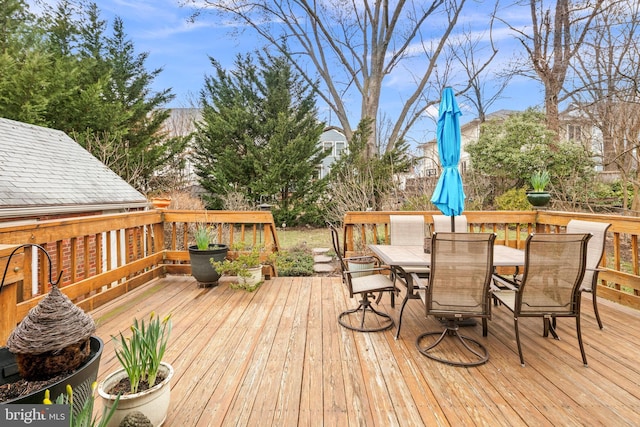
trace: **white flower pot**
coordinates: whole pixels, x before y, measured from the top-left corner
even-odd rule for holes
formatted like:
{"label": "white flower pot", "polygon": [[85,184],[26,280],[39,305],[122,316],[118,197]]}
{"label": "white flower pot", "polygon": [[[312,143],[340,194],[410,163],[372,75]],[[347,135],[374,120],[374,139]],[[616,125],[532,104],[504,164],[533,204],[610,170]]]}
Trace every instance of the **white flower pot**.
{"label": "white flower pot", "polygon": [[[150,420],[153,426],[161,426],[164,422],[166,418],[170,401],[170,381],[174,373],[172,366],[162,361],[159,371],[167,377],[161,382],[147,390],[138,393],[121,395],[118,405],[113,415],[106,427],[117,427],[125,416],[129,413],[135,411],[140,411]],[[128,377],[123,368],[106,377],[98,386],[98,392],[101,397],[106,408],[111,409],[117,396],[106,392],[109,390],[122,379]]]}
{"label": "white flower pot", "polygon": [[353,278],[361,277],[373,274],[371,271],[367,271],[365,270],[370,270],[374,268],[374,260],[371,258],[362,258],[364,259],[352,260],[347,260],[347,267],[350,272],[356,271],[365,271],[360,273],[354,273],[350,276]]}
{"label": "white flower pot", "polygon": [[238,276],[238,280],[240,284],[248,286],[252,286],[258,284],[262,279],[262,265],[248,269],[249,276],[247,277]]}

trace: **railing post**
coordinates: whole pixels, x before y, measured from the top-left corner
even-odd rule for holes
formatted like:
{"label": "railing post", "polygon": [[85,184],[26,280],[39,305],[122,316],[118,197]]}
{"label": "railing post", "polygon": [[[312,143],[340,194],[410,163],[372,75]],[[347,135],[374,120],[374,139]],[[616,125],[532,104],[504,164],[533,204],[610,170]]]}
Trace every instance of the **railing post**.
{"label": "railing post", "polygon": [[17,316],[18,288],[17,283],[23,279],[24,252],[17,252],[10,258],[11,254],[16,247],[7,245],[0,245],[0,280],[3,281],[0,290],[0,346],[4,346],[10,334],[13,330],[18,322]]}

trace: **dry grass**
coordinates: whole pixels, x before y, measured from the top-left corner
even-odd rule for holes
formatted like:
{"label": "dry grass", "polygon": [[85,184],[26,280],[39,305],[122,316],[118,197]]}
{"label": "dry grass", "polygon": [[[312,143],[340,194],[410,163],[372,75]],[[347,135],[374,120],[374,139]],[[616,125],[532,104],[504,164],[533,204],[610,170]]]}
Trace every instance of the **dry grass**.
{"label": "dry grass", "polygon": [[299,228],[278,228],[277,233],[280,244],[283,249],[290,249],[297,246],[304,245],[310,248],[332,248],[330,233],[327,228],[313,228],[301,227]]}

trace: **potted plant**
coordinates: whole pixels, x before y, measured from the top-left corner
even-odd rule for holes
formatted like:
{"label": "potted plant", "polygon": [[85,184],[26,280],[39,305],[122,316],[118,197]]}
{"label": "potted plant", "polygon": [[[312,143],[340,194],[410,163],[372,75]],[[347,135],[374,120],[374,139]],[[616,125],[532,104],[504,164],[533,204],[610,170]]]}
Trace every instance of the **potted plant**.
{"label": "potted plant", "polygon": [[[96,327],[92,318],[68,298],[57,285],[63,275],[61,270],[57,281],[52,279],[52,260],[45,248],[36,244],[24,244],[13,249],[7,261],[2,278],[3,283],[12,257],[17,251],[25,247],[32,247],[42,252],[48,262],[48,279],[51,287],[48,293],[36,306],[32,308],[8,337],[6,346],[0,349],[0,403],[15,404],[42,404],[47,389],[56,395],[64,393],[68,385],[85,392],[96,379],[104,344],[101,339],[93,335]],[[72,414],[78,413],[85,400],[85,394],[79,393],[74,402]]]}
{"label": "potted plant", "polygon": [[110,427],[118,426],[123,419],[131,412],[138,411],[144,414],[154,426],[161,426],[165,421],[170,400],[170,381],[174,372],[171,364],[161,361],[166,350],[172,326],[171,315],[167,316],[162,320],[152,312],[147,324],[144,320],[139,321],[135,319],[130,329],[132,333],[130,337],[125,338],[121,332],[119,336],[112,338],[116,344],[116,356],[123,367],[109,375],[98,385],[98,392],[101,397],[106,408],[110,410],[115,405],[118,398],[117,406],[109,423]]}
{"label": "potted plant", "polygon": [[188,247],[191,265],[192,274],[200,286],[204,287],[217,285],[221,273],[217,271],[212,265],[210,260],[221,261],[226,258],[228,251],[228,246],[223,244],[211,243],[211,232],[210,227],[206,224],[197,224],[194,235],[196,244]]}
{"label": "potted plant", "polygon": [[356,273],[352,274],[352,278],[360,277],[370,275],[372,274],[371,270],[375,267],[376,261],[374,257],[370,256],[360,256],[356,257],[346,258],[347,263],[347,267],[349,271],[364,271],[361,273]]}
{"label": "potted plant", "polygon": [[[248,251],[239,250],[238,255],[231,259],[225,259],[221,261],[211,260],[212,266],[222,275],[237,276],[237,283],[230,284],[233,289],[244,289],[250,291],[256,290],[262,282],[262,266],[260,257],[261,253],[259,247],[255,247]],[[244,248],[244,245],[238,245],[238,249]]]}
{"label": "potted plant", "polygon": [[530,182],[534,190],[527,193],[527,198],[530,204],[537,207],[544,206],[548,204],[550,200],[551,196],[545,189],[550,181],[550,176],[548,171],[545,170],[541,171],[537,171],[532,174],[530,178]]}

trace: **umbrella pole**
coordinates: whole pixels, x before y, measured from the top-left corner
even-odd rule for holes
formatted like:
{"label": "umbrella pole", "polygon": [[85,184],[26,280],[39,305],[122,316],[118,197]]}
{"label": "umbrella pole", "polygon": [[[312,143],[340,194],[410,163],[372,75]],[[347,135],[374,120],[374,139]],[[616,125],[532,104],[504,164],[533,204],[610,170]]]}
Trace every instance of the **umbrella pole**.
{"label": "umbrella pole", "polygon": [[455,215],[452,215],[451,218],[451,228],[450,226],[451,232],[455,232]]}

